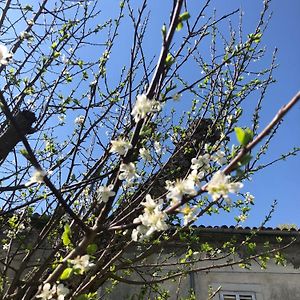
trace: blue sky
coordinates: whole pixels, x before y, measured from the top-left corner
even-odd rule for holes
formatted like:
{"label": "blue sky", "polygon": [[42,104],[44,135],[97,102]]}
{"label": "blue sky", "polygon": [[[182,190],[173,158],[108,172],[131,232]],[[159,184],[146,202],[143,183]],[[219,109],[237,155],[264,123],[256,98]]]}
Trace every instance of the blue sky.
{"label": "blue sky", "polygon": [[[300,66],[299,48],[300,44],[300,20],[298,14],[300,11],[300,1],[295,1],[291,0],[285,1],[275,0],[270,4],[270,9],[273,13],[271,21],[262,41],[267,47],[267,57],[270,57],[275,47],[278,47],[277,63],[280,65],[273,75],[278,82],[271,86],[266,96],[266,100],[264,110],[264,123],[270,121],[279,108],[287,102],[296,92],[300,90],[300,78],[299,74]],[[256,204],[251,213],[249,219],[244,225],[257,226],[267,212],[270,206],[275,199],[279,202],[272,219],[268,224],[270,226],[276,226],[280,224],[295,224],[300,225],[300,210],[298,209],[300,202],[300,194],[298,188],[299,182],[300,156],[290,158],[286,161],[282,161],[256,174],[253,178],[253,182],[245,184],[245,189],[249,190],[255,197]],[[294,146],[300,146],[300,102],[293,109],[285,118],[276,138],[270,147],[267,161],[283,152],[286,152]],[[217,10],[227,11],[235,7],[242,7],[244,13],[244,25],[246,30],[254,26],[262,6],[262,1],[255,0],[249,1],[236,0],[234,1],[226,1],[226,6],[223,1],[215,1]],[[223,223],[230,224],[231,218],[218,216],[217,218],[213,218],[214,224],[219,225]],[[205,224],[211,223],[211,220],[206,219]]]}
{"label": "blue sky", "polygon": [[[262,115],[261,129],[271,120],[276,113],[300,88],[300,60],[299,56],[300,36],[299,32],[300,20],[298,15],[300,11],[300,1],[290,0],[283,1],[273,0],[269,11],[274,14],[261,43],[266,46],[267,53],[261,64],[270,65],[272,53],[278,47],[277,62],[279,66],[273,74],[277,82],[270,87],[267,94]],[[295,224],[300,225],[300,212],[298,208],[300,203],[300,195],[298,190],[299,178],[298,171],[300,167],[300,156],[290,158],[286,161],[282,161],[254,175],[252,182],[246,182],[243,191],[248,191],[254,195],[256,204],[251,212],[250,217],[243,225],[248,226],[258,226],[268,212],[274,200],[279,201],[272,219],[267,225],[275,227],[280,224]],[[297,104],[290,113],[286,116],[277,136],[272,143],[265,161],[269,161],[289,151],[295,146],[300,146],[300,104]],[[241,8],[244,12],[243,21],[244,35],[253,32],[258,20],[262,7],[262,0],[241,0],[221,1],[212,1],[209,11],[216,7],[216,13],[219,17],[237,8]],[[172,1],[162,1],[154,0],[149,2],[151,13],[151,34],[148,29],[148,36],[144,44],[146,52],[152,55],[159,55],[161,40],[161,27],[164,22],[168,23],[169,11]],[[129,46],[132,31],[127,31],[120,34],[118,42],[122,45],[111,53],[113,72],[118,64],[122,65],[129,57],[129,53],[125,46]],[[234,222],[232,217],[224,214],[212,217],[205,217],[200,223],[215,225],[230,224]],[[106,0],[102,2],[103,10],[109,9],[115,16],[119,1]],[[193,16],[193,8],[198,9],[205,1],[188,1],[191,6],[190,12]],[[222,25],[225,31],[229,23],[224,22]],[[142,1],[136,1],[135,4],[141,4]]]}
{"label": "blue sky", "polygon": [[[272,53],[277,46],[278,50],[277,61],[279,66],[273,75],[278,82],[271,86],[266,96],[261,127],[269,122],[277,111],[300,89],[300,78],[299,74],[300,66],[299,50],[300,42],[300,21],[299,17],[300,7],[300,1],[290,0],[286,1],[274,0],[269,7],[273,15],[268,28],[261,43],[266,46],[267,52],[265,58],[266,66],[270,63]],[[244,189],[252,193],[255,197],[256,204],[251,213],[249,218],[243,225],[258,226],[268,212],[272,203],[276,199],[278,204],[272,219],[267,225],[275,227],[280,224],[295,224],[300,225],[300,212],[298,208],[300,203],[300,194],[298,188],[299,180],[300,156],[290,158],[286,161],[282,161],[256,174],[251,182],[246,182]],[[300,102],[285,118],[277,136],[271,144],[266,160],[267,161],[277,157],[282,153],[287,152],[294,146],[300,146]],[[218,17],[236,8],[242,8],[244,15],[243,25],[245,34],[252,32],[259,17],[263,2],[259,0],[233,0],[229,1],[213,1],[211,7],[216,8]],[[232,216],[217,215],[211,218],[207,217],[199,221],[212,225],[232,224]],[[161,12],[168,5],[162,5],[162,1],[154,1],[154,8]],[[192,1],[195,7],[200,3],[197,1]],[[161,21],[158,16],[156,22],[160,25]]]}
{"label": "blue sky", "polygon": [[[278,67],[274,74],[278,82],[272,85],[266,95],[266,99],[263,111],[263,119],[260,129],[271,120],[276,112],[300,89],[300,60],[299,56],[300,36],[299,30],[300,26],[299,14],[300,10],[300,1],[294,0],[273,0],[270,6],[270,11],[274,14],[261,43],[266,46],[267,53],[262,64],[269,65],[275,46],[279,49],[277,56]],[[298,171],[300,167],[300,155],[281,162],[256,174],[251,182],[246,182],[244,191],[249,191],[254,195],[256,204],[252,211],[249,220],[243,224],[251,226],[258,226],[268,212],[273,201],[278,199],[278,205],[272,219],[267,225],[272,226],[287,223],[300,225],[300,210],[298,209],[300,201],[300,194],[298,190],[299,178]],[[297,104],[290,113],[286,116],[277,136],[271,145],[266,161],[276,158],[282,153],[288,152],[294,146],[300,147],[300,104]],[[148,61],[154,56],[159,54],[161,42],[161,27],[164,22],[168,23],[169,11],[172,0],[152,0],[148,2],[151,10],[151,28],[145,41],[145,49],[150,55]],[[254,31],[262,6],[262,0],[235,0],[225,1],[217,0],[212,2],[210,9],[216,8],[216,13],[219,17],[237,8],[241,8],[244,12],[243,20],[244,36]],[[110,78],[113,82],[119,78],[119,71],[124,63],[129,62],[129,49],[133,31],[122,31],[118,39],[118,45],[111,54],[112,64],[108,66],[108,74],[112,74]],[[103,9],[103,18],[116,16],[118,12],[119,1],[104,0],[99,2]],[[199,221],[205,224],[215,225],[232,224],[233,220],[232,216],[219,215],[212,218],[207,217]],[[193,8],[199,8],[205,1],[190,0],[191,7],[190,12],[193,16]],[[132,1],[132,3],[139,4],[143,1]],[[224,21],[224,31],[228,23]]]}

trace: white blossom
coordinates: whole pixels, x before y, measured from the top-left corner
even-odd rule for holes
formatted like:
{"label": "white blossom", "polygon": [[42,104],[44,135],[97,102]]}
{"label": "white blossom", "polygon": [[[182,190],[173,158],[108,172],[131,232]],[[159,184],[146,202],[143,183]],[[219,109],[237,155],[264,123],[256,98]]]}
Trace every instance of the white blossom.
{"label": "white blossom", "polygon": [[146,236],[150,236],[153,232],[166,230],[168,227],[165,221],[167,217],[166,213],[161,210],[159,206],[157,206],[153,211],[152,213],[145,213],[139,217],[139,218],[143,225],[147,227],[147,229]]}
{"label": "white blossom", "polygon": [[137,95],[137,99],[135,104],[131,113],[133,116],[135,120],[135,122],[137,122],[141,119],[145,118],[148,113],[151,112],[155,112],[160,110],[161,108],[161,106],[159,102],[155,100],[152,100],[148,99],[146,95],[144,94],[140,95]]}
{"label": "white blossom", "polygon": [[55,284],[54,283],[52,289],[50,283],[45,283],[42,288],[41,293],[36,296],[36,298],[42,298],[42,300],[47,300],[51,299],[60,300],[64,300],[66,295],[71,291],[63,285],[65,284],[59,284],[57,285]]}
{"label": "white blossom", "polygon": [[247,203],[249,203],[253,204],[255,197],[248,192],[245,194],[245,199]]}
{"label": "white blossom", "polygon": [[81,126],[82,125],[83,125],[85,118],[83,115],[79,115],[81,116],[76,117],[74,121],[74,123]]}
{"label": "white blossom", "polygon": [[58,297],[57,300],[64,300],[66,295],[71,291],[66,287],[65,288],[64,284],[58,284],[57,287],[56,292]]}
{"label": "white blossom", "polygon": [[204,178],[205,174],[203,171],[197,172],[199,171],[195,169],[188,175],[187,179],[191,181],[198,187],[202,186],[201,185],[201,180]]}
{"label": "white blossom", "polygon": [[161,206],[162,203],[160,202],[156,202],[158,201],[153,200],[150,194],[147,194],[145,198],[145,201],[140,203],[144,206],[144,212],[148,214],[151,214],[155,209],[157,207]]}
{"label": "white blossom", "polygon": [[192,207],[188,205],[187,205],[180,209],[180,211],[183,215],[183,221],[184,226],[188,225],[190,222],[196,219],[196,211],[197,207],[194,206]]}
{"label": "white blossom", "polygon": [[180,202],[182,199],[183,195],[187,195],[194,196],[198,193],[197,192],[195,189],[195,185],[193,181],[188,179],[177,179],[175,183],[173,184],[168,184],[165,188],[169,191],[167,195],[167,199],[170,199],[175,201],[176,202]]}
{"label": "white blossom", "polygon": [[162,150],[162,148],[159,142],[157,141],[155,141],[154,144],[154,149],[157,154],[161,154]]}
{"label": "white blossom", "polygon": [[129,162],[131,163],[127,164],[122,163],[120,167],[120,173],[118,178],[121,180],[131,181],[138,176],[136,173],[136,168],[134,164],[135,163]]}
{"label": "white blossom", "polygon": [[224,165],[227,161],[226,157],[225,156],[225,152],[224,152],[220,150],[219,150],[213,155],[212,159],[220,165]]}
{"label": "white blossom", "polygon": [[191,160],[192,166],[191,164],[191,169],[196,169],[196,170],[200,169],[204,171],[208,170],[210,168],[210,164],[211,158],[209,154],[205,154],[201,156],[197,157],[199,158],[194,158]]}
{"label": "white blossom", "polygon": [[239,182],[230,182],[230,177],[229,175],[225,175],[222,171],[217,171],[208,183],[206,188],[209,194],[212,196],[213,200],[217,200],[219,197],[223,197],[226,200],[230,200],[228,196],[228,193],[237,193],[243,186],[243,184]]}
{"label": "white blossom", "polygon": [[238,216],[237,219],[239,222],[245,222],[247,219],[247,215],[243,214],[242,214]]}
{"label": "white blossom", "polygon": [[9,250],[9,243],[5,243],[2,245],[2,249],[6,251]]}
{"label": "white blossom", "polygon": [[37,295],[36,298],[42,298],[42,300],[45,300],[54,299],[53,297],[56,292],[55,286],[54,285],[51,289],[51,284],[49,283],[45,283],[47,284],[44,284],[40,294]]}
{"label": "white blossom", "polygon": [[89,261],[90,257],[87,253],[86,255],[81,256],[77,256],[75,259],[71,260],[70,261],[70,262],[73,266],[74,269],[78,270],[80,274],[82,274],[90,269],[94,264]]}
{"label": "white blossom", "polygon": [[11,52],[10,54],[6,46],[2,45],[0,45],[0,65],[7,65],[9,61],[12,57],[12,56]]}
{"label": "white blossom", "polygon": [[139,225],[138,224],[137,228],[133,229],[131,237],[133,241],[143,240],[145,238],[150,236],[153,232],[167,230],[168,226],[165,221],[167,218],[166,212],[162,211],[162,203],[154,200],[152,198],[148,193],[145,198],[145,201],[141,203],[144,207],[144,212],[138,218],[134,219],[133,223],[143,223]]}
{"label": "white blossom", "polygon": [[122,156],[125,155],[128,150],[132,148],[132,146],[130,142],[125,140],[126,139],[120,139],[116,140],[112,140],[111,142],[112,146],[111,147],[110,152],[115,153],[117,153]]}
{"label": "white blossom", "polygon": [[47,174],[47,172],[43,170],[36,170],[27,183],[25,183],[25,186],[29,186],[35,183],[43,183],[44,179],[44,178]]}
{"label": "white blossom", "polygon": [[152,158],[148,149],[144,148],[141,148],[139,151],[140,155],[142,158],[143,159],[146,161],[151,161],[152,159]]}
{"label": "white blossom", "polygon": [[112,192],[113,186],[111,183],[109,186],[100,186],[97,191],[98,196],[99,200],[105,203],[109,200],[110,197],[115,196],[116,193],[113,190]]}

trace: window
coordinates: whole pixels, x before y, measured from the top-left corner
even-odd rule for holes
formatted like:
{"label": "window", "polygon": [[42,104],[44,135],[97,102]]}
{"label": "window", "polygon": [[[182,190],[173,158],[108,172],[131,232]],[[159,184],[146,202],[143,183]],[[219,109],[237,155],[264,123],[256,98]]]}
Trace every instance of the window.
{"label": "window", "polygon": [[222,292],[220,296],[221,296],[220,300],[256,300],[255,295],[253,293],[243,292]]}

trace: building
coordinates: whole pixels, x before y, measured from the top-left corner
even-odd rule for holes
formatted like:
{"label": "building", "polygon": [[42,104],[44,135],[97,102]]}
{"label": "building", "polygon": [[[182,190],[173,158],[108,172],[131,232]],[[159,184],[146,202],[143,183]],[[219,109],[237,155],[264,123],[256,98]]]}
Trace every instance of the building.
{"label": "building", "polygon": [[[177,300],[190,299],[205,300],[209,299],[218,300],[295,300],[300,299],[300,231],[294,229],[290,230],[282,230],[278,228],[262,228],[253,236],[253,232],[258,228],[239,228],[223,226],[219,227],[196,227],[195,231],[199,238],[193,247],[193,254],[187,258],[187,246],[181,241],[173,241],[165,244],[163,252],[154,253],[143,261],[136,272],[131,274],[116,274],[128,283],[119,283],[113,289],[110,284],[100,290],[101,298],[114,300],[125,299],[166,299]],[[195,260],[199,257],[198,261],[192,264],[186,264],[186,273],[158,283],[153,289],[148,284],[159,278],[158,273],[159,265],[164,266],[164,272],[168,275],[168,269],[175,268],[173,264],[191,260]],[[223,256],[219,253],[208,255],[201,254],[196,248],[202,245],[218,249],[233,240],[238,246],[235,255],[230,254]],[[243,269],[239,266],[239,262],[250,255],[256,256],[249,265],[247,259]],[[291,242],[290,246],[281,250],[286,261],[282,261],[282,257],[275,248],[284,247]],[[270,259],[266,256],[258,256],[266,250],[271,252]],[[251,238],[247,247],[243,243],[247,238]],[[252,254],[248,251],[254,244],[256,245]],[[192,272],[187,272],[192,269],[198,271]],[[131,253],[134,258],[137,253]],[[194,292],[194,296],[190,297],[192,291]],[[263,268],[266,262],[267,269]],[[144,280],[145,285],[141,284]]]}

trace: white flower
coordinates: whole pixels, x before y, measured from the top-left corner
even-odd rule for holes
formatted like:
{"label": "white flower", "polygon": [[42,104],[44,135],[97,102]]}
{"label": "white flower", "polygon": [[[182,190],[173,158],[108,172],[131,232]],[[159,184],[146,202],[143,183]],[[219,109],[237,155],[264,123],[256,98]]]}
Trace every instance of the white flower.
{"label": "white flower", "polygon": [[162,148],[159,142],[155,141],[154,143],[154,147],[155,151],[157,154],[161,154]]}
{"label": "white flower", "polygon": [[[146,234],[148,230],[146,226],[142,225],[138,225],[137,228],[133,229],[131,236],[132,240],[136,242],[137,240],[142,241],[146,236]],[[134,223],[136,223],[140,222],[140,219],[138,218],[137,217],[134,221]]]}
{"label": "white flower", "polygon": [[237,218],[237,219],[239,222],[243,222],[247,220],[247,215],[241,214],[243,215],[239,215]]}
{"label": "white flower", "polygon": [[155,112],[160,110],[161,108],[161,106],[159,102],[155,100],[152,100],[148,99],[146,95],[144,94],[140,95],[137,95],[137,99],[132,111],[131,113],[134,117],[136,123],[137,122],[141,119],[145,118],[146,115],[150,112]]}
{"label": "white flower", "polygon": [[204,154],[206,155],[199,156],[198,158],[194,158],[191,160],[192,166],[191,164],[191,169],[197,169],[195,170],[201,169],[205,171],[209,169],[210,167],[210,155],[208,154]]}
{"label": "white flower", "polygon": [[141,202],[141,203],[144,207],[144,212],[148,214],[150,214],[154,211],[156,207],[160,207],[162,203],[161,202],[157,202],[154,200],[152,198],[150,194],[147,194],[145,198],[145,202]]}
{"label": "white flower", "polygon": [[113,186],[112,184],[108,186],[100,186],[97,191],[98,196],[100,201],[104,202],[105,204],[109,199],[110,197],[115,196],[116,193],[113,190],[112,192]]}
{"label": "white flower", "polygon": [[75,259],[71,260],[70,259],[70,263],[74,266],[72,267],[77,270],[81,274],[82,274],[90,269],[94,264],[89,262],[90,256],[87,254],[82,256],[77,256]]}
{"label": "white flower", "polygon": [[176,202],[174,203],[179,202],[182,200],[183,195],[189,195],[194,196],[198,193],[197,192],[195,189],[195,185],[193,181],[188,179],[182,180],[184,179],[177,179],[175,183],[175,184],[170,185],[168,182],[168,184],[165,188],[170,192],[167,195],[167,199],[170,199],[175,201]]}
{"label": "white flower", "polygon": [[111,142],[112,146],[111,147],[110,152],[115,153],[117,153],[122,156],[125,155],[128,150],[132,148],[132,146],[130,142],[125,140],[126,139],[120,139],[116,140],[112,140]]}
{"label": "white flower", "polygon": [[74,123],[81,126],[82,125],[83,125],[85,118],[83,115],[79,115],[81,116],[76,117],[74,121]]}
{"label": "white flower", "polygon": [[71,291],[66,287],[65,288],[64,284],[58,284],[57,287],[56,292],[58,297],[57,300],[64,300],[66,295]]}
{"label": "white flower", "polygon": [[6,251],[9,250],[9,243],[5,243],[2,245],[2,249]]}
{"label": "white flower", "polygon": [[148,149],[144,148],[141,148],[139,151],[140,154],[143,160],[144,159],[146,161],[151,161],[152,159],[152,158]]}
{"label": "white flower", "polygon": [[6,46],[2,45],[0,45],[0,65],[7,65],[9,61],[12,57],[12,54],[8,52],[8,50]]}
{"label": "white flower", "polygon": [[194,207],[190,207],[189,205],[186,205],[186,206],[180,209],[180,211],[183,215],[184,225],[185,226],[192,221],[196,219],[196,211],[197,207],[193,206]]}
{"label": "white flower", "polygon": [[213,155],[212,159],[220,165],[224,165],[227,161],[226,157],[225,156],[225,152],[224,152],[220,150],[219,150]]}
{"label": "white flower", "polygon": [[177,102],[178,101],[181,99],[182,95],[183,94],[179,94],[177,93],[173,95],[172,98],[173,100]]}
{"label": "white flower", "polygon": [[126,164],[122,163],[120,167],[120,173],[118,178],[121,180],[131,181],[138,176],[136,173],[136,168],[134,164],[134,163],[130,162],[132,163]]}
{"label": "white flower", "polygon": [[217,171],[208,183],[206,188],[209,194],[212,196],[213,200],[217,200],[218,198],[222,196],[225,200],[229,200],[228,193],[237,193],[243,186],[243,184],[239,182],[230,182],[230,177],[228,174],[227,176],[221,171]]}
{"label": "white flower", "polygon": [[143,240],[145,238],[150,236],[153,232],[167,230],[168,226],[165,221],[167,217],[166,213],[161,210],[162,203],[157,201],[153,200],[149,194],[147,194],[145,199],[146,201],[141,203],[144,207],[144,213],[137,218],[132,222],[137,223],[143,223],[140,225],[138,225],[136,229],[133,229],[131,237],[133,241]]}
{"label": "white flower", "polygon": [[198,172],[195,168],[188,176],[187,179],[191,181],[198,187],[200,187],[201,183],[201,180],[204,178],[205,174],[203,171]]}
{"label": "white flower", "polygon": [[45,285],[44,283],[41,293],[36,296],[36,298],[42,298],[42,300],[46,300],[53,299],[53,297],[56,291],[55,288],[55,286],[51,288],[51,284],[50,283],[46,283]]}
{"label": "white flower", "polygon": [[35,183],[43,183],[44,179],[44,178],[47,174],[47,172],[43,170],[36,170],[32,176],[26,184],[25,182],[25,186],[29,186]]}
{"label": "white flower", "polygon": [[146,236],[150,236],[153,232],[166,230],[169,226],[164,222],[167,218],[167,216],[165,212],[161,211],[159,207],[157,206],[152,213],[145,213],[139,217],[139,218],[143,225],[147,227],[147,229]]}
{"label": "white flower", "polygon": [[248,192],[245,194],[245,199],[247,203],[249,203],[253,204],[255,197]]}

